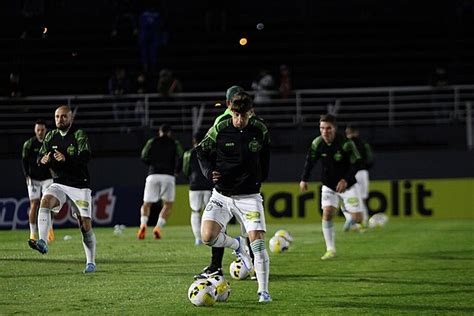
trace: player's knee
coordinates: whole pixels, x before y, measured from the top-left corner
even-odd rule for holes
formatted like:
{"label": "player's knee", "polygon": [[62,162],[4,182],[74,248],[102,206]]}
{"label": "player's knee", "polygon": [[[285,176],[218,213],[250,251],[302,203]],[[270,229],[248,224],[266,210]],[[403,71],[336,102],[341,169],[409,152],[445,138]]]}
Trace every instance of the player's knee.
{"label": "player's knee", "polygon": [[59,206],[59,200],[55,197],[53,195],[47,194],[43,196],[40,203],[40,207],[43,208],[53,208],[57,206]]}
{"label": "player's knee", "polygon": [[80,226],[81,232],[85,233],[89,232],[92,228],[91,222],[90,218],[82,218],[82,220],[80,222]]}

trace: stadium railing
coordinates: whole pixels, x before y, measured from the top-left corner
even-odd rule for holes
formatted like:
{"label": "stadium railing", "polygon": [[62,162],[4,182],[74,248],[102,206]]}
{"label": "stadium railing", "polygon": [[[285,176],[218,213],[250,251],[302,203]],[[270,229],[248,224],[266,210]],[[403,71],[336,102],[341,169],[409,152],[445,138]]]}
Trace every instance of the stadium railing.
{"label": "stadium railing", "polygon": [[[256,104],[256,112],[273,128],[289,128],[313,126],[318,120],[320,114],[329,113],[336,114],[341,125],[356,124],[360,126],[381,126],[385,127],[423,125],[466,124],[466,130],[468,143],[472,149],[472,112],[468,107],[474,99],[474,85],[454,85],[441,87],[423,86],[329,89],[314,89],[294,90],[288,99],[281,99],[277,91],[267,91],[270,101]],[[195,131],[200,127],[209,127],[225,106],[224,96],[222,92],[203,92],[201,93],[178,93],[164,100],[160,94],[132,94],[120,96],[97,95],[34,96],[19,98],[0,98],[0,134],[14,134],[31,133],[32,123],[39,118],[52,122],[53,118],[52,110],[61,104],[67,104],[73,109],[76,121],[85,129],[92,132],[133,130],[145,127],[155,129],[162,123],[170,123],[176,130]],[[221,103],[222,107],[216,107],[215,103]]]}

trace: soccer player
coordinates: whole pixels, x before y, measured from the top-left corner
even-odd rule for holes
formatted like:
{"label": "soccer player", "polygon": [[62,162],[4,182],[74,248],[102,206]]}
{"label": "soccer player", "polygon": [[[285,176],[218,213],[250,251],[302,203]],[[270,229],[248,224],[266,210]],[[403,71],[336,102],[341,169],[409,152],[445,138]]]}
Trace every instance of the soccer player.
{"label": "soccer player", "polygon": [[[374,160],[373,159],[373,155],[371,147],[367,142],[359,137],[359,129],[354,126],[348,125],[345,130],[346,136],[349,139],[353,141],[355,145],[361,156],[362,162],[361,160],[360,168],[357,172],[355,176],[356,180],[358,184],[358,188],[360,192],[360,197],[362,198],[361,205],[362,210],[363,214],[363,226],[366,227],[367,225],[369,214],[368,215],[367,201],[369,194],[369,172],[370,168],[372,168]],[[348,231],[352,224],[352,218],[349,216],[347,216],[347,212],[343,212],[346,217],[346,221],[343,227],[344,231]]]}
{"label": "soccer player", "polygon": [[246,92],[239,92],[234,97],[230,109],[233,116],[222,121],[212,128],[201,143],[196,148],[202,172],[215,185],[209,202],[204,212],[202,219],[201,234],[203,243],[213,247],[224,247],[233,249],[249,271],[253,268],[251,259],[245,248],[245,239],[241,237],[233,238],[224,233],[227,225],[233,215],[244,226],[248,234],[255,257],[255,268],[258,284],[258,292],[259,302],[270,302],[271,298],[268,292],[269,264],[269,258],[265,245],[264,235],[266,230],[263,202],[260,192],[261,182],[267,178],[269,167],[269,137],[267,128],[264,123],[253,116],[253,103],[251,98]]}
{"label": "soccer player", "polygon": [[137,234],[137,239],[144,239],[146,234],[146,228],[152,203],[155,203],[161,200],[163,204],[157,223],[153,231],[155,240],[162,237],[161,229],[165,226],[167,219],[170,215],[175,197],[175,176],[178,175],[181,168],[181,161],[183,154],[183,150],[179,141],[171,137],[172,131],[171,126],[167,124],[162,124],[159,129],[159,136],[148,140],[141,153],[141,158],[144,163],[148,165],[148,174],[145,185],[143,203],[141,207],[140,227]]}
{"label": "soccer player", "polygon": [[189,190],[189,200],[191,211],[191,225],[195,240],[195,245],[199,245],[202,244],[201,235],[201,210],[206,206],[210,199],[213,183],[203,176],[199,164],[195,148],[203,138],[203,133],[199,132],[194,135],[192,142],[194,147],[190,150],[185,152],[183,156],[183,173],[189,180],[190,189]]}
{"label": "soccer player", "polygon": [[[222,268],[222,264],[224,253],[224,247],[211,247],[211,263],[207,266],[198,274],[194,275],[194,279],[206,279],[212,276],[217,275],[223,275]],[[235,95],[240,92],[244,92],[244,90],[241,86],[234,85],[227,89],[226,94],[226,110],[220,115],[215,119],[213,126],[210,130],[222,121],[228,119],[232,117],[231,113],[232,113],[231,109],[232,101]],[[245,230],[245,229],[241,227],[241,230]],[[251,253],[252,257],[253,255],[252,251]]]}
{"label": "soccer player", "polygon": [[322,179],[321,206],[323,210],[322,223],[322,229],[327,251],[320,259],[325,260],[334,258],[336,254],[335,239],[335,232],[332,220],[338,208],[341,200],[346,211],[351,212],[353,223],[362,223],[362,215],[360,201],[359,191],[356,185],[355,175],[359,167],[360,155],[353,142],[337,132],[336,118],[329,114],[321,115],[319,123],[320,136],[314,139],[309,149],[301,178],[300,189],[303,193],[308,190],[308,181],[314,164],[320,159],[322,163]]}
{"label": "soccer player", "polygon": [[57,129],[48,132],[39,153],[40,163],[53,171],[53,183],[46,191],[41,200],[38,216],[39,239],[34,245],[36,250],[43,254],[48,253],[47,236],[51,212],[58,212],[66,202],[70,203],[73,214],[78,220],[83,239],[83,245],[86,256],[86,266],[83,272],[88,273],[95,272],[96,268],[95,260],[96,238],[93,232],[91,216],[92,208],[92,202],[89,173],[87,165],[91,158],[91,153],[87,135],[82,129],[78,129],[72,126],[73,119],[71,109],[65,105],[60,105],[55,112],[55,122]]}
{"label": "soccer player", "polygon": [[[22,157],[22,164],[27,186],[30,203],[29,216],[30,238],[29,236],[28,245],[35,250],[34,244],[37,239],[37,215],[41,196],[53,181],[51,173],[47,167],[38,164],[38,154],[43,142],[47,130],[45,122],[42,120],[37,120],[34,127],[35,136],[31,137],[23,144]],[[54,241],[54,232],[51,224],[48,231],[48,242]]]}

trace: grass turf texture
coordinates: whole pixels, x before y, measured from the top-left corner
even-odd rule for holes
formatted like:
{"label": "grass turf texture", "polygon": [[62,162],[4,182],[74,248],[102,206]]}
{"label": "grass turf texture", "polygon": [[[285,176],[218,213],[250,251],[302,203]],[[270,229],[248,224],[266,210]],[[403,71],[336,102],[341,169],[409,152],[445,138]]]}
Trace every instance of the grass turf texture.
{"label": "grass turf texture", "polygon": [[[224,259],[225,276],[231,283],[232,292],[227,302],[206,308],[192,306],[187,297],[188,288],[193,281],[192,276],[209,263],[210,251],[207,246],[196,246],[189,226],[165,227],[162,240],[152,240],[152,228],[147,229],[147,239],[140,241],[135,238],[136,228],[127,228],[121,236],[115,236],[112,228],[96,228],[97,244],[97,273],[87,275],[82,274],[85,259],[79,231],[75,229],[56,229],[56,241],[51,245],[47,256],[27,248],[28,231],[0,231],[0,314],[187,314],[332,314],[336,315],[373,314],[391,314],[432,315],[437,314],[474,315],[474,220],[391,220],[384,229],[371,230],[363,234],[342,232],[342,223],[337,223],[337,259],[322,262],[319,258],[325,251],[320,224],[288,225],[284,227],[293,234],[295,240],[289,251],[282,254],[270,254],[271,262],[270,291],[274,301],[267,304],[258,304],[256,295],[257,283],[251,280],[237,281],[230,278],[227,267],[234,258],[227,249]],[[280,226],[270,225],[267,230],[273,234]],[[231,235],[238,232],[237,226],[231,226]],[[63,241],[64,235],[71,235],[73,240]]]}

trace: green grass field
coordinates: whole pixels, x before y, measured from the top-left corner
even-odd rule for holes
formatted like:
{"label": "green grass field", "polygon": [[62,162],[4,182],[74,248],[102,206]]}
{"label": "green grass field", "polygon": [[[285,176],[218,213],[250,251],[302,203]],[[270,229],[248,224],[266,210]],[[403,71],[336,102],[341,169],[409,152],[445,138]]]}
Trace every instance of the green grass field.
{"label": "green grass field", "polygon": [[[190,226],[165,227],[163,240],[152,240],[150,228],[146,240],[139,241],[135,239],[136,227],[127,228],[122,236],[115,236],[112,228],[95,228],[97,236],[97,273],[87,275],[82,274],[85,258],[78,229],[56,229],[56,239],[46,256],[27,248],[28,231],[0,231],[0,314],[152,314],[169,315],[192,314],[250,315],[261,314],[330,314],[339,315],[370,314],[374,315],[387,314],[432,315],[437,314],[474,315],[474,220],[391,220],[384,229],[371,230],[363,234],[341,232],[341,222],[337,226],[337,239],[338,258],[328,262],[319,260],[325,249],[320,224],[288,225],[284,227],[294,235],[295,240],[288,252],[281,254],[270,254],[271,262],[270,289],[274,302],[259,305],[256,294],[257,284],[253,280],[236,281],[229,278],[228,267],[233,258],[229,250],[224,257],[224,270],[233,290],[228,301],[206,308],[192,306],[187,298],[187,290],[193,280],[192,276],[209,263],[210,250],[205,246],[194,247]],[[270,225],[267,230],[272,233],[281,227]],[[64,235],[71,235],[73,240],[63,241]],[[238,228],[233,226],[229,232],[236,233]]]}

